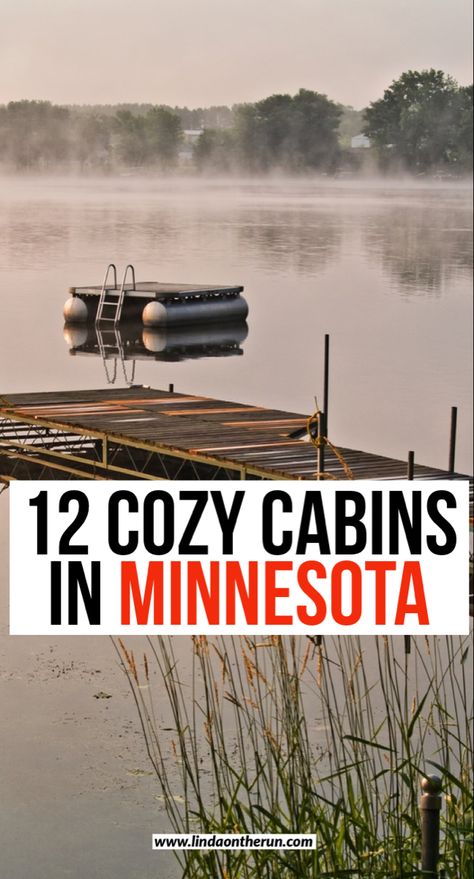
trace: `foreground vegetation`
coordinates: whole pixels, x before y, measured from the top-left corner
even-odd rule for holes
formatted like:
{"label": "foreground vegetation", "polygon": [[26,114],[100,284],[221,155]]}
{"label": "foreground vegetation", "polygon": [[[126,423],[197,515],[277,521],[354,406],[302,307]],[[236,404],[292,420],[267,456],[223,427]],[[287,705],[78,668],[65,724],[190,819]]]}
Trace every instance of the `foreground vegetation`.
{"label": "foreground vegetation", "polygon": [[471,653],[468,639],[440,638],[327,638],[318,643],[302,638],[198,638],[188,641],[190,655],[177,660],[173,638],[149,639],[146,656],[138,658],[121,642],[114,642],[132,689],[162,800],[174,832],[281,833],[318,833],[317,852],[189,852],[180,855],[183,876],[195,879],[278,879],[355,876],[370,879],[420,877],[420,819],[418,806],[421,776],[434,771],[443,777],[443,805],[441,815],[441,874],[449,879],[469,879],[472,875],[473,800],[470,782],[473,756],[471,691],[466,675]]}
{"label": "foreground vegetation", "polygon": [[[0,108],[0,166],[17,170],[84,170],[108,172],[120,169],[153,169],[167,172],[178,166],[196,172],[260,174],[275,171],[287,173],[313,172],[326,173],[363,170],[464,173],[472,169],[472,87],[461,87],[441,70],[407,71],[363,112],[342,106],[316,91],[301,89],[294,95],[276,94],[254,103],[197,109],[147,105],[89,106],[56,106],[46,101],[16,101]],[[367,135],[372,145],[370,149],[351,149],[351,137],[363,132]]]}

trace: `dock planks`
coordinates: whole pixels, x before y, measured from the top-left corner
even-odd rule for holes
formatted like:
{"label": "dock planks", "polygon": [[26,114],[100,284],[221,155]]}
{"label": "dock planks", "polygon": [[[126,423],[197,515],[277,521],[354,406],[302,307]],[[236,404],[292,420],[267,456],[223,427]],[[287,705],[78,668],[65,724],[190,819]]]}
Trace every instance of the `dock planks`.
{"label": "dock planks", "polygon": [[[174,479],[199,478],[315,479],[316,451],[313,444],[288,436],[306,424],[306,415],[239,403],[142,387],[116,389],[16,394],[0,399],[0,479],[43,478],[48,469],[58,477]],[[339,447],[339,451],[357,479],[406,479],[408,463],[379,454]],[[441,469],[415,464],[414,479],[469,478],[461,474],[449,474]],[[324,471],[334,478],[346,479],[342,465],[330,450],[326,448]]]}

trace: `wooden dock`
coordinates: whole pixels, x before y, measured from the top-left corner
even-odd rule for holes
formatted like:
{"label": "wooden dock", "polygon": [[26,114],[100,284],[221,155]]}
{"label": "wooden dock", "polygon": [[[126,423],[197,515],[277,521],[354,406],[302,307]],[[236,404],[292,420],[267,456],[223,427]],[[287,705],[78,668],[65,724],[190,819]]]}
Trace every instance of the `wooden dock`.
{"label": "wooden dock", "polygon": [[[307,415],[230,402],[133,385],[133,388],[8,395],[0,398],[0,480],[7,482],[13,479],[71,478],[112,479],[314,479],[317,467],[315,446],[289,435],[305,427]],[[407,462],[377,454],[340,447],[339,451],[357,479],[403,479],[407,477]],[[415,464],[414,479],[469,478],[464,475]],[[324,471],[332,478],[347,478],[343,465],[336,455],[327,448],[325,452]]]}

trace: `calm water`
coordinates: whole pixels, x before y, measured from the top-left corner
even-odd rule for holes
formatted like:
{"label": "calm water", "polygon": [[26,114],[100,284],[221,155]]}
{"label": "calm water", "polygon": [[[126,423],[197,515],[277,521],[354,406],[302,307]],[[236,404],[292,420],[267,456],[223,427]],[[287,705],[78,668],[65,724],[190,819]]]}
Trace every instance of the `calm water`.
{"label": "calm water", "polygon": [[[446,467],[450,406],[459,406],[457,468],[470,472],[472,221],[471,190],[466,186],[359,183],[154,181],[125,178],[114,180],[0,180],[0,393],[106,386],[101,359],[71,356],[63,334],[62,307],[69,286],[101,282],[106,263],[135,263],[138,278],[199,283],[242,283],[250,306],[247,338],[242,343],[243,356],[202,359],[179,363],[138,361],[134,380],[160,388],[173,381],[177,390],[308,412],[322,389],[323,333],[331,333],[330,436],[336,443],[401,457],[414,448],[419,462]],[[0,672],[2,789],[9,808],[1,814],[9,879],[23,879],[37,863],[37,876],[136,879],[172,875],[172,860],[149,853],[151,832],[165,828],[143,750],[132,705],[107,639],[9,639],[7,632],[7,497],[0,497],[1,668]],[[116,384],[126,384],[119,369]],[[113,698],[93,698],[104,691]]]}
{"label": "calm water", "polygon": [[175,364],[139,362],[135,381],[160,388],[173,381],[178,390],[309,412],[322,388],[322,351],[324,332],[332,334],[330,433],[335,442],[403,457],[414,448],[418,462],[446,466],[450,405],[459,405],[458,467],[470,469],[471,327],[470,289],[472,270],[470,189],[462,187],[385,188],[380,185],[253,184],[161,183],[124,178],[118,181],[4,182],[0,218],[0,272],[2,319],[0,334],[0,388],[2,392],[105,386],[101,360],[70,357],[62,328],[62,308],[69,286],[101,282],[106,264],[111,260],[121,267],[132,261],[140,278],[208,283],[243,283],[250,306],[249,335],[243,346],[244,356]]}

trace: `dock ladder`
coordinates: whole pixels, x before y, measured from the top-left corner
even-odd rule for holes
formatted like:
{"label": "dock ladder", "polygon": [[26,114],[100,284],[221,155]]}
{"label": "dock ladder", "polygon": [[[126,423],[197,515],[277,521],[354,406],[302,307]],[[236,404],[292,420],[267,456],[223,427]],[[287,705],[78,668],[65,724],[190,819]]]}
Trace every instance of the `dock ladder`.
{"label": "dock ladder", "polygon": [[[117,283],[117,275],[116,266],[111,263],[107,267],[101,292],[95,320],[96,326],[103,322],[112,323],[114,327],[119,323],[122,311],[126,290],[125,288],[128,271],[131,270],[132,282],[132,291],[136,286],[134,265],[129,264],[126,266],[121,286],[119,290]],[[114,282],[113,288],[107,286],[108,277],[111,269],[113,270]]]}

